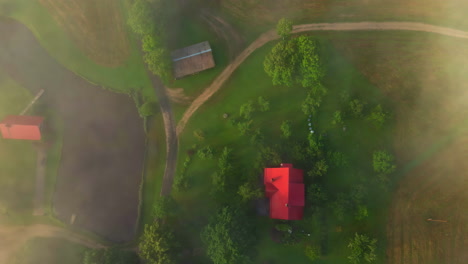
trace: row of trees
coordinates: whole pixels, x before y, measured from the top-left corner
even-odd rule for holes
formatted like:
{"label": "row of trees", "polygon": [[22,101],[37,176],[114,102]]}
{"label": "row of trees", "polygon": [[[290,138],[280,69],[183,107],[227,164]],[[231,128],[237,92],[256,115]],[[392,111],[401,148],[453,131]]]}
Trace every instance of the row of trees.
{"label": "row of trees", "polygon": [[148,66],[149,70],[156,75],[160,77],[164,81],[169,80],[171,73],[171,61],[167,46],[168,39],[166,30],[171,14],[171,0],[134,0],[134,1],[129,11],[128,23],[131,29],[140,37],[142,44],[142,48],[144,52],[144,60]]}

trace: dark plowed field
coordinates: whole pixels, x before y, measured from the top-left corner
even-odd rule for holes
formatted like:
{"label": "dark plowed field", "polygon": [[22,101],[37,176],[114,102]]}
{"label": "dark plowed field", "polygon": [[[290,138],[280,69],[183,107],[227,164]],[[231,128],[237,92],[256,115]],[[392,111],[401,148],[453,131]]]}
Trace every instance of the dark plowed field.
{"label": "dark plowed field", "polygon": [[88,230],[113,241],[128,241],[134,238],[138,215],[138,193],[142,172],[145,137],[142,122],[131,99],[124,95],[112,93],[89,83],[60,65],[42,48],[28,29],[19,23],[9,20],[0,20],[0,69],[8,74],[19,83],[34,92],[42,88],[47,90],[41,100],[63,120],[64,130],[62,156],[54,199],[54,206],[57,216],[66,223],[70,223],[72,215],[76,216],[74,226]]}

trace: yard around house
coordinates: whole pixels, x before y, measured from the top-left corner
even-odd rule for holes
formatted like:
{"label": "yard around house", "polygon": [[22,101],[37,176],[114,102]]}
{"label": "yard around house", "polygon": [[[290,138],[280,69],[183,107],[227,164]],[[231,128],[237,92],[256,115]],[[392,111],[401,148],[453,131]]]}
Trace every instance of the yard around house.
{"label": "yard around house", "polygon": [[[33,142],[13,140],[0,139],[0,223],[4,220],[3,218],[11,214],[22,213],[31,213],[33,204],[36,161],[36,152]],[[0,118],[2,119],[7,115],[18,115],[30,101],[33,97],[30,92],[7,76],[4,72],[0,71],[0,107]]]}
{"label": "yard around house", "polygon": [[[198,157],[197,151],[208,145],[213,149],[214,157],[218,157],[225,146],[232,149],[234,166],[237,171],[227,192],[236,194],[239,185],[252,176],[253,168],[259,149],[251,143],[250,136],[242,136],[232,121],[238,118],[240,106],[251,100],[256,103],[258,97],[262,96],[269,101],[271,110],[264,112],[254,111],[253,116],[252,130],[260,129],[264,136],[266,145],[282,149],[306,140],[308,133],[307,118],[301,110],[301,105],[308,89],[296,86],[290,88],[271,85],[271,79],[263,72],[263,60],[274,44],[270,43],[256,51],[239,67],[221,90],[201,108],[188,124],[180,138],[180,147],[177,177],[184,174],[189,183],[189,189],[173,193],[174,197],[186,211],[181,217],[192,229],[189,241],[190,246],[200,245],[199,232],[207,222],[207,216],[214,214],[221,204],[209,194],[212,188],[211,177],[217,170],[216,160],[203,160]],[[346,133],[339,127],[334,127],[330,124],[333,113],[337,110],[346,111],[346,106],[342,106],[342,97],[351,96],[362,98],[370,105],[381,103],[390,109],[392,108],[380,92],[372,85],[350,64],[332,49],[324,48],[322,55],[327,58],[326,62],[327,76],[323,82],[330,92],[318,115],[311,118],[315,133],[328,134],[329,150],[343,153],[349,160],[349,164],[360,164],[364,174],[372,174],[372,151],[382,148],[391,148],[390,139],[392,123],[388,123],[385,128],[376,131],[368,122],[345,117]],[[385,224],[385,214],[382,209],[388,207],[388,196],[383,196],[371,191],[365,202],[369,207],[368,225],[357,224],[352,215],[347,215],[341,220],[333,219],[331,210],[327,210],[327,225],[314,225],[322,231],[311,229],[310,225],[301,227],[312,233],[312,239],[303,243],[316,243],[327,249],[322,263],[346,263],[347,250],[346,241],[357,231],[367,232],[379,239],[379,260],[384,259],[384,249],[385,233],[381,231],[381,226]],[[281,253],[282,257],[294,255],[297,259],[295,263],[310,263],[304,252],[303,244],[296,246],[279,245],[269,241],[270,229],[275,225],[264,216],[258,217],[253,212],[250,216],[257,225],[260,240],[256,262],[273,261]],[[362,176],[356,173],[350,174],[350,166],[332,168],[324,179],[324,186],[333,193],[346,192],[350,185],[359,183]],[[280,124],[288,119],[292,125],[292,139],[286,140],[281,137]],[[308,162],[298,160],[282,151],[282,162],[295,161],[297,167]],[[321,38],[320,42],[322,47],[328,47],[330,43],[326,38]],[[317,232],[330,233],[324,241]],[[184,162],[188,156],[192,157],[186,167]],[[224,112],[230,116],[223,120]]]}

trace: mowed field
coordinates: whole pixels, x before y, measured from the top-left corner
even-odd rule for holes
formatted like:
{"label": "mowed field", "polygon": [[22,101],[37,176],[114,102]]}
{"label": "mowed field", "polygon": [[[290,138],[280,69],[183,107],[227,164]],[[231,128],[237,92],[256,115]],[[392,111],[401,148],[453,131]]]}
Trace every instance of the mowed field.
{"label": "mowed field", "polygon": [[134,238],[138,216],[139,194],[143,161],[145,136],[142,121],[139,117],[133,101],[129,96],[109,92],[91,84],[61,66],[47,54],[27,28],[16,22],[9,20],[1,20],[0,33],[2,37],[0,57],[0,68],[10,75],[14,80],[34,93],[43,87],[46,91],[41,100],[63,120],[64,129],[62,154],[54,200],[54,206],[57,216],[66,223],[70,223],[71,216],[76,215],[74,226],[88,230],[114,241],[128,241]]}
{"label": "mowed field", "polygon": [[38,0],[44,6],[45,6],[57,22],[67,33],[86,55],[90,57],[95,63],[105,66],[118,66],[122,64],[130,54],[130,47],[125,26],[125,22],[120,11],[120,1],[110,0],[102,0],[98,1],[88,0],[71,0],[67,1],[53,0]]}
{"label": "mowed field", "polygon": [[[429,34],[417,33],[376,33],[334,34],[334,44],[349,60],[360,68],[363,74],[393,100],[395,105],[396,133],[393,139],[401,178],[393,199],[387,228],[388,240],[387,255],[388,263],[394,264],[403,263],[468,263],[468,191],[468,166],[466,162],[468,155],[468,69],[465,64],[468,57],[468,42]],[[448,222],[428,222],[427,219],[444,220]]]}
{"label": "mowed field", "polygon": [[257,32],[253,34],[248,34],[253,36],[272,27],[280,18],[285,17],[293,18],[296,23],[326,22],[357,21],[382,21],[392,20],[425,22],[454,27],[464,29],[468,28],[468,22],[465,18],[468,6],[468,2],[461,0],[450,0],[446,1],[432,0],[349,0],[345,1],[341,0],[292,0],[288,1],[270,0],[263,1],[253,0],[220,0],[215,6],[219,8],[226,14],[231,17],[233,22],[241,27],[246,33]]}

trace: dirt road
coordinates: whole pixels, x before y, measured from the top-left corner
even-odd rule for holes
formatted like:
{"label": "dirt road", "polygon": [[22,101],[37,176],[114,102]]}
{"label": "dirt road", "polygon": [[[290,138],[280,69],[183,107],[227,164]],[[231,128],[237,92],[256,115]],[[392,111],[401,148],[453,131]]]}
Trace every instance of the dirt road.
{"label": "dirt road", "polygon": [[[449,28],[420,23],[408,22],[353,22],[351,23],[323,23],[296,25],[293,29],[293,33],[297,33],[311,31],[341,31],[388,30],[399,30],[410,31],[429,32],[454,37],[468,39],[468,32],[458,30]],[[270,30],[259,37],[251,44],[237,57],[224,70],[200,96],[196,98],[185,112],[177,126],[177,136],[179,136],[184,129],[186,124],[197,109],[205,103],[212,95],[218,91],[231,75],[250,54],[268,42],[279,38],[274,29]]]}
{"label": "dirt road", "polygon": [[36,237],[57,237],[65,239],[71,242],[77,243],[90,248],[105,248],[106,246],[101,244],[86,237],[60,227],[38,224],[34,225],[26,226],[0,226],[0,263],[7,263],[11,256],[24,245],[25,242]]}

